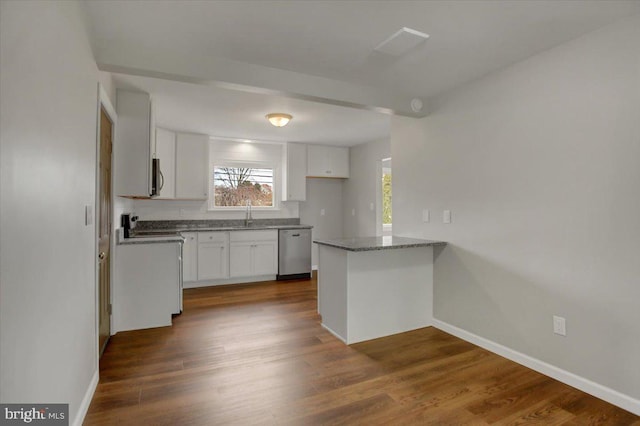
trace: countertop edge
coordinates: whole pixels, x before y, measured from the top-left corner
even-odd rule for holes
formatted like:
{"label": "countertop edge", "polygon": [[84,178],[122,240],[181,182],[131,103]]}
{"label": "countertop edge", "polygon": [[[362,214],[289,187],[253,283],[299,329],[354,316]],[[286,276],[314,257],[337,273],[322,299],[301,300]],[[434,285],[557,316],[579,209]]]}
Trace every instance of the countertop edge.
{"label": "countertop edge", "polygon": [[117,245],[125,245],[148,244],[171,243],[184,243],[184,237],[178,236],[161,236],[156,237],[152,236],[146,237],[138,237],[122,239],[117,242]]}
{"label": "countertop edge", "polygon": [[418,243],[413,243],[401,244],[389,246],[383,246],[379,245],[363,247],[351,247],[328,241],[318,240],[312,241],[317,244],[352,252],[375,251],[388,250],[392,249],[415,248],[437,246],[443,246],[448,243],[441,241],[433,241]]}
{"label": "countertop edge", "polygon": [[313,225],[265,225],[265,226],[237,227],[224,227],[190,228],[163,228],[155,230],[146,230],[143,232],[149,232],[148,236],[152,236],[154,232],[161,233],[166,233],[173,232],[177,233],[196,232],[231,232],[242,231],[265,230],[275,230],[298,229],[312,229]]}

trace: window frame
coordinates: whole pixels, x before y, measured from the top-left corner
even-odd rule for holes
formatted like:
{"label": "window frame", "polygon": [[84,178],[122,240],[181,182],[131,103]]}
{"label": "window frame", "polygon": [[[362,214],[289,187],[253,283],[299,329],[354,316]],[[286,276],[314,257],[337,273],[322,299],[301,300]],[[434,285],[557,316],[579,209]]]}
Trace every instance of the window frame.
{"label": "window frame", "polygon": [[281,197],[279,185],[280,179],[280,171],[278,165],[273,162],[267,161],[249,161],[227,160],[222,160],[218,161],[211,161],[208,176],[208,189],[209,193],[208,200],[208,211],[245,211],[247,206],[215,206],[215,187],[214,172],[216,168],[228,167],[229,168],[254,168],[271,169],[273,173],[272,198],[272,206],[252,206],[252,210],[257,211],[271,211],[280,210],[280,201]]}

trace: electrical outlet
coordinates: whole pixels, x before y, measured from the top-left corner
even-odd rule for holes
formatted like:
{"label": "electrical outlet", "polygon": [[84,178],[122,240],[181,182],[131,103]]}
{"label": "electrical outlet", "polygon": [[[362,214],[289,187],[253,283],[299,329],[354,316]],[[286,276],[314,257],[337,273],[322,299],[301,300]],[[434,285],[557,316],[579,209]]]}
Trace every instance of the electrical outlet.
{"label": "electrical outlet", "polygon": [[353,216],[355,216],[356,212],[355,208],[351,210],[352,217]]}
{"label": "electrical outlet", "polygon": [[430,213],[428,209],[423,209],[422,212],[422,221],[425,222],[425,223],[430,221]]}
{"label": "electrical outlet", "polygon": [[370,211],[374,211],[375,208],[374,203],[370,203],[369,207]]}
{"label": "electrical outlet", "polygon": [[320,215],[323,216],[325,215],[325,210],[324,208],[320,210]]}
{"label": "electrical outlet", "polygon": [[451,211],[449,210],[444,210],[443,213],[443,222],[444,224],[448,224],[451,223]]}
{"label": "electrical outlet", "polygon": [[559,335],[566,336],[566,321],[564,317],[554,316],[553,317],[553,327],[554,333]]}

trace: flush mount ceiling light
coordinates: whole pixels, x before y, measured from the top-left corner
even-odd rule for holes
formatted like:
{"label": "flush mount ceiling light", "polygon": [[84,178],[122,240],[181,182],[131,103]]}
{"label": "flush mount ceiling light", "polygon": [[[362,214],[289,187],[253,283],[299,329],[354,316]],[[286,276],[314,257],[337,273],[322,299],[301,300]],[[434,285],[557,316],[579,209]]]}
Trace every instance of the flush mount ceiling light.
{"label": "flush mount ceiling light", "polygon": [[286,126],[292,118],[292,115],[284,113],[271,113],[266,115],[266,117],[273,126],[280,127]]}

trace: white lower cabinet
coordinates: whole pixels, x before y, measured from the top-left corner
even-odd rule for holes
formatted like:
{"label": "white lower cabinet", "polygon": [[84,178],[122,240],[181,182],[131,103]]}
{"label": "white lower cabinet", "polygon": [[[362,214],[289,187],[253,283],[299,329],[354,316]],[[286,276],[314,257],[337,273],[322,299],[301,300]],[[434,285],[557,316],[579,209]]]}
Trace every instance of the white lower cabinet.
{"label": "white lower cabinet", "polygon": [[183,253],[183,281],[190,284],[185,287],[194,287],[235,282],[250,282],[252,277],[277,276],[278,268],[278,230],[245,230],[239,231],[186,232],[181,234],[185,239]]}
{"label": "white lower cabinet", "polygon": [[234,242],[230,244],[230,275],[232,278],[239,277],[243,277],[253,275],[252,269],[252,256],[253,244],[249,242]]}
{"label": "white lower cabinet", "polygon": [[113,333],[123,331],[168,326],[172,325],[172,314],[180,312],[181,289],[180,284],[180,242],[164,242],[160,243],[120,244],[116,245],[116,258],[113,303]]}
{"label": "white lower cabinet", "polygon": [[259,230],[257,231],[237,231],[231,232],[230,239],[230,278],[269,275],[276,275],[278,266],[278,234],[276,230]]}
{"label": "white lower cabinet", "polygon": [[185,239],[183,247],[183,282],[188,282],[197,281],[198,277],[198,246],[197,233],[193,232],[188,233],[183,233],[182,235]]}
{"label": "white lower cabinet", "polygon": [[256,242],[253,247],[253,271],[254,275],[272,275],[278,273],[278,243],[276,239],[275,241],[266,241]]}
{"label": "white lower cabinet", "polygon": [[197,277],[198,281],[228,278],[229,253],[229,248],[228,232],[198,232],[197,261]]}

